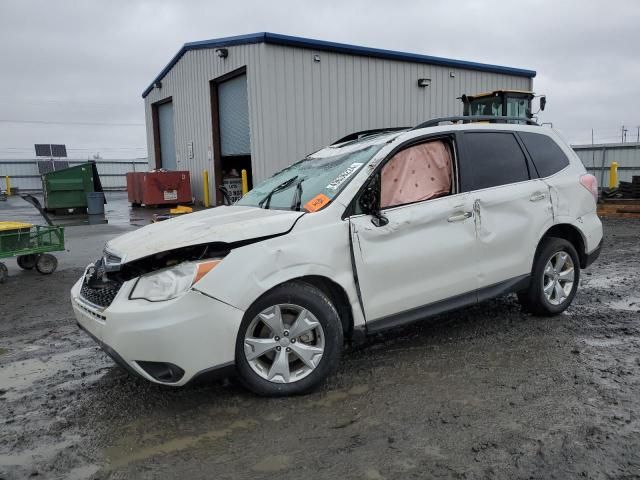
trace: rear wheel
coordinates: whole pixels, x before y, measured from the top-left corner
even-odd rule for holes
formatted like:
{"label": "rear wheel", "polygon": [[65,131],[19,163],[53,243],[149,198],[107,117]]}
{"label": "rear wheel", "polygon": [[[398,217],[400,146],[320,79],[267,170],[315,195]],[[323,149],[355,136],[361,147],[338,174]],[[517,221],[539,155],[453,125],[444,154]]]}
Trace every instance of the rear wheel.
{"label": "rear wheel", "polygon": [[561,313],[570,305],[576,293],[580,276],[579,258],[573,245],[565,239],[550,237],[542,240],[538,253],[534,261],[531,281],[528,289],[518,292],[518,298],[523,307],[536,315],[551,316]]}
{"label": "rear wheel", "polygon": [[275,288],[256,301],[246,313],[240,327],[236,344],[236,365],[241,381],[247,388],[260,395],[271,396],[280,396],[307,393],[321,384],[338,366],[343,344],[343,330],[338,314],[328,298],[317,288],[302,282],[293,282]]}
{"label": "rear wheel", "polygon": [[36,268],[39,273],[46,275],[53,273],[56,269],[58,264],[56,257],[50,254],[45,253],[38,256],[36,264]]}
{"label": "rear wheel", "polygon": [[38,256],[34,254],[30,254],[26,255],[21,255],[17,257],[17,263],[19,267],[25,270],[29,270],[33,269],[36,265],[38,258]]}

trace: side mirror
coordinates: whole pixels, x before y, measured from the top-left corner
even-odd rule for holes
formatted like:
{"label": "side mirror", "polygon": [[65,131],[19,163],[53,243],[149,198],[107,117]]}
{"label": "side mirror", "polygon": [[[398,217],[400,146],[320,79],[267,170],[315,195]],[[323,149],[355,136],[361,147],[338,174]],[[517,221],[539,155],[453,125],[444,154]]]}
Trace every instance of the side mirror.
{"label": "side mirror", "polygon": [[540,110],[543,111],[544,111],[546,104],[546,96],[541,96],[540,99]]}
{"label": "side mirror", "polygon": [[365,214],[371,215],[373,224],[378,227],[388,224],[388,219],[380,213],[380,201],[378,191],[379,191],[378,182],[372,182],[365,190],[360,197],[358,202],[361,210]]}
{"label": "side mirror", "polygon": [[365,190],[362,194],[359,199],[359,206],[363,213],[371,215],[376,211],[379,210],[379,201],[377,192],[374,186],[370,184]]}

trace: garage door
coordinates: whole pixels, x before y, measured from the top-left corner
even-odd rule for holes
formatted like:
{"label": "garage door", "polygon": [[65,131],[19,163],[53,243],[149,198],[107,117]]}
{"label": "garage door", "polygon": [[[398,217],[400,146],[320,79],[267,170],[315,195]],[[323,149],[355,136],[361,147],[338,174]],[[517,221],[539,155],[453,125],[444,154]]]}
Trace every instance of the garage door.
{"label": "garage door", "polygon": [[247,79],[246,75],[241,75],[219,84],[218,89],[221,152],[222,156],[247,155],[251,154],[248,106]]}
{"label": "garage door", "polygon": [[158,120],[160,144],[161,167],[168,170],[177,170],[174,130],[174,115],[172,102],[167,102],[162,104],[158,105]]}

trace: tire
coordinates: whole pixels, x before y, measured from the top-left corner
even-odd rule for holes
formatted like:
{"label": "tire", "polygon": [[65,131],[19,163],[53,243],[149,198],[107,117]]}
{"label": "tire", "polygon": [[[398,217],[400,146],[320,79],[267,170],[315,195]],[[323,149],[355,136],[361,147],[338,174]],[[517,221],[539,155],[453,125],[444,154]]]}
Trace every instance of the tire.
{"label": "tire", "polygon": [[[553,316],[561,313],[570,305],[576,293],[580,277],[580,264],[578,255],[573,245],[568,240],[552,237],[542,238],[534,261],[530,285],[527,289],[517,293],[518,299],[524,309],[538,316]],[[571,276],[569,268],[573,268]],[[560,264],[560,268],[555,268]]]}
{"label": "tire", "polygon": [[38,256],[36,264],[36,270],[40,273],[44,275],[48,275],[53,273],[56,269],[58,264],[56,257],[50,254],[45,253]]}
{"label": "tire", "polygon": [[0,262],[0,284],[5,283],[8,277],[8,269],[5,264]]}
{"label": "tire", "polygon": [[26,270],[31,270],[37,265],[38,256],[34,254],[30,254],[26,255],[21,255],[17,257],[17,263],[20,268]]}
{"label": "tire", "polygon": [[281,396],[305,394],[317,388],[337,369],[343,349],[343,329],[338,313],[327,296],[315,287],[303,282],[290,282],[277,287],[260,297],[246,312],[240,326],[236,342],[236,367],[240,381],[246,388],[259,395],[266,396]]}

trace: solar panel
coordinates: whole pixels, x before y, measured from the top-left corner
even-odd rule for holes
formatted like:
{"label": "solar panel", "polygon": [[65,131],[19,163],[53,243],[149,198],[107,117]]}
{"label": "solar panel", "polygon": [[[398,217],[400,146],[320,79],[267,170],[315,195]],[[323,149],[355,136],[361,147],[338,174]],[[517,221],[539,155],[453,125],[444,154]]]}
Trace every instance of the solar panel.
{"label": "solar panel", "polygon": [[60,158],[61,157],[67,157],[66,146],[67,145],[61,144],[63,145],[57,144],[51,144],[51,156]]}
{"label": "solar panel", "polygon": [[51,145],[49,144],[35,144],[35,148],[36,156],[41,157],[50,157],[51,155]]}
{"label": "solar panel", "polygon": [[49,173],[53,171],[54,171],[54,162],[49,160],[42,160],[44,161],[39,161],[37,162],[38,166],[38,170],[41,175]]}
{"label": "solar panel", "polygon": [[55,170],[59,170],[69,168],[69,163],[68,161],[60,160],[55,160],[54,163]]}

